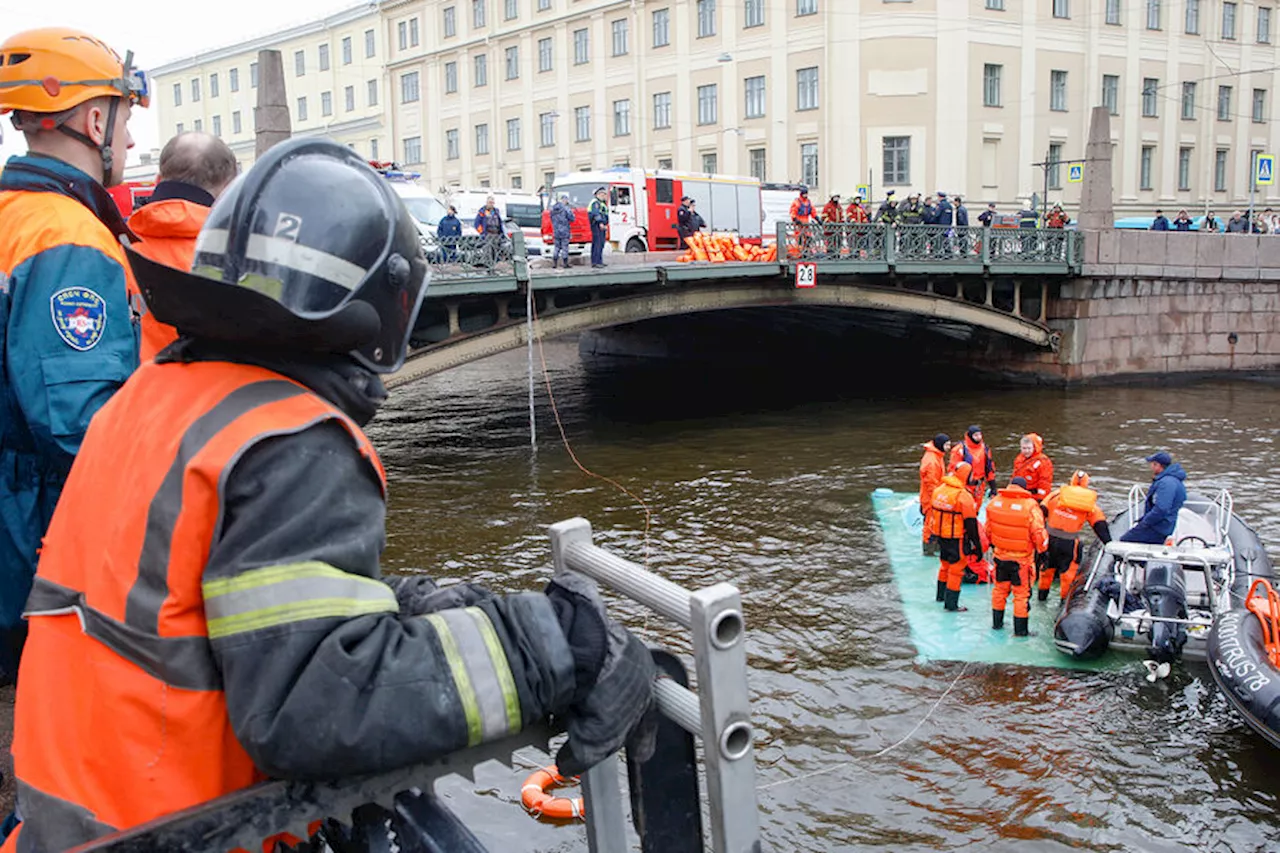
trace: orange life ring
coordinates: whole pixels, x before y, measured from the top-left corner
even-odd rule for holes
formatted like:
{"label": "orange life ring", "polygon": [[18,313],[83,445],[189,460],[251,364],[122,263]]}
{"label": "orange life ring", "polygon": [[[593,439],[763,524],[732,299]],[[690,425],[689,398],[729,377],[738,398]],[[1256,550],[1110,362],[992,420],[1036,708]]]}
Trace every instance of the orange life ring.
{"label": "orange life ring", "polygon": [[521,789],[522,804],[530,814],[536,817],[545,817],[567,820],[585,820],[584,802],[582,797],[573,798],[555,797],[548,793],[549,789],[571,783],[560,775],[556,766],[552,765],[536,771],[526,779]]}

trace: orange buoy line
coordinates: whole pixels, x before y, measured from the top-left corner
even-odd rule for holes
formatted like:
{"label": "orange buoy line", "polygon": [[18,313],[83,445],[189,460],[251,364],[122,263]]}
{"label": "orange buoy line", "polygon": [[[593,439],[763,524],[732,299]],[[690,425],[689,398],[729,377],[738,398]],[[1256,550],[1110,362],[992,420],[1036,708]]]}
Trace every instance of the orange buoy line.
{"label": "orange buoy line", "polygon": [[556,765],[537,770],[526,779],[521,789],[522,804],[530,814],[536,818],[545,817],[564,820],[585,819],[584,802],[582,797],[571,798],[551,796],[549,789],[569,784],[571,780],[567,780],[559,774]]}

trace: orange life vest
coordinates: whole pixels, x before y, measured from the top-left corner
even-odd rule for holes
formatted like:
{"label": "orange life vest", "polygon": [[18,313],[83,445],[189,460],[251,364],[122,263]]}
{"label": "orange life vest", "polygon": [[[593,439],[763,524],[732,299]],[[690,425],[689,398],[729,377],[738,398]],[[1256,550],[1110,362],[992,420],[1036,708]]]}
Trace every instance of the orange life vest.
{"label": "orange life vest", "polygon": [[1097,492],[1091,489],[1076,485],[1064,485],[1046,498],[1045,504],[1048,514],[1046,521],[1049,535],[1070,539],[1077,539],[1084,526],[1106,518],[1097,505]]}
{"label": "orange life vest", "polygon": [[221,362],[152,364],[144,364],[93,419],[48,531],[27,613],[30,632],[21,671],[13,749],[23,825],[4,850],[61,850],[243,788],[263,778],[231,730],[220,671],[209,643],[201,579],[221,522],[223,477],[246,451],[265,438],[296,433],[327,419],[341,422],[386,487],[381,464],[362,430],[340,411],[298,383],[263,368]]}
{"label": "orange life vest", "polygon": [[970,518],[976,518],[976,507],[972,498],[967,489],[954,474],[948,474],[933,492],[927,523],[928,534],[944,539],[962,539],[964,534],[964,520]]}
{"label": "orange life vest", "polygon": [[975,499],[980,501],[986,483],[994,480],[995,474],[994,461],[988,445],[984,442],[980,445],[973,445],[966,437],[952,448],[952,465],[962,461],[969,463],[972,470],[969,482],[970,493],[974,495]]}
{"label": "orange life vest", "polygon": [[1047,544],[1047,537],[1037,502],[1029,492],[1017,486],[1000,490],[987,507],[987,525],[992,545],[997,559],[1018,560],[1032,556],[1035,552],[1044,550]]}

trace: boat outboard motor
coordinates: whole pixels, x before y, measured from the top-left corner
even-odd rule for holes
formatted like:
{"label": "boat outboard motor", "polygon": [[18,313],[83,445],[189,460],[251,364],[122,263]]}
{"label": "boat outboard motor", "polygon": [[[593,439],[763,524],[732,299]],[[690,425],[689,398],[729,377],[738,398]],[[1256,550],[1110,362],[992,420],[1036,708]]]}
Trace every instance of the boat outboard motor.
{"label": "boat outboard motor", "polygon": [[1054,635],[1055,645],[1062,651],[1077,659],[1086,660],[1097,658],[1106,652],[1114,635],[1114,625],[1108,613],[1108,607],[1113,598],[1105,589],[1093,588],[1077,588],[1068,601],[1055,626]]}
{"label": "boat outboard motor", "polygon": [[[1185,573],[1180,565],[1165,561],[1149,561],[1146,568],[1146,580],[1142,595],[1148,611],[1152,616],[1187,619]],[[1158,663],[1169,663],[1179,659],[1187,637],[1186,627],[1182,624],[1156,621],[1152,623],[1149,656]]]}

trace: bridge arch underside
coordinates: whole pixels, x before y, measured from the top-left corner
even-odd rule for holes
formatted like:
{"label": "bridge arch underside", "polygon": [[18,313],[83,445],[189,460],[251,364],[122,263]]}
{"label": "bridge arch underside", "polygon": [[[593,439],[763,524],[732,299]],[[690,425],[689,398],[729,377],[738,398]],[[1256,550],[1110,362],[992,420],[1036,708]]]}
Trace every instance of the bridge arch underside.
{"label": "bridge arch underside", "polygon": [[[820,357],[833,361],[858,361],[869,356],[905,356],[918,363],[947,362],[954,356],[988,350],[1045,351],[1056,345],[1056,336],[1041,320],[1048,287],[1037,280],[996,282],[978,279],[929,285],[922,290],[837,283],[804,289],[763,282],[723,281],[718,283],[625,289],[617,286],[593,291],[542,292],[538,295],[536,334],[545,339],[583,333],[582,351],[593,355],[768,361],[781,352],[794,357]],[[526,346],[525,297],[514,294],[452,305],[447,316],[439,304],[420,319],[413,352],[403,368],[386,382],[392,388],[492,355]]]}

